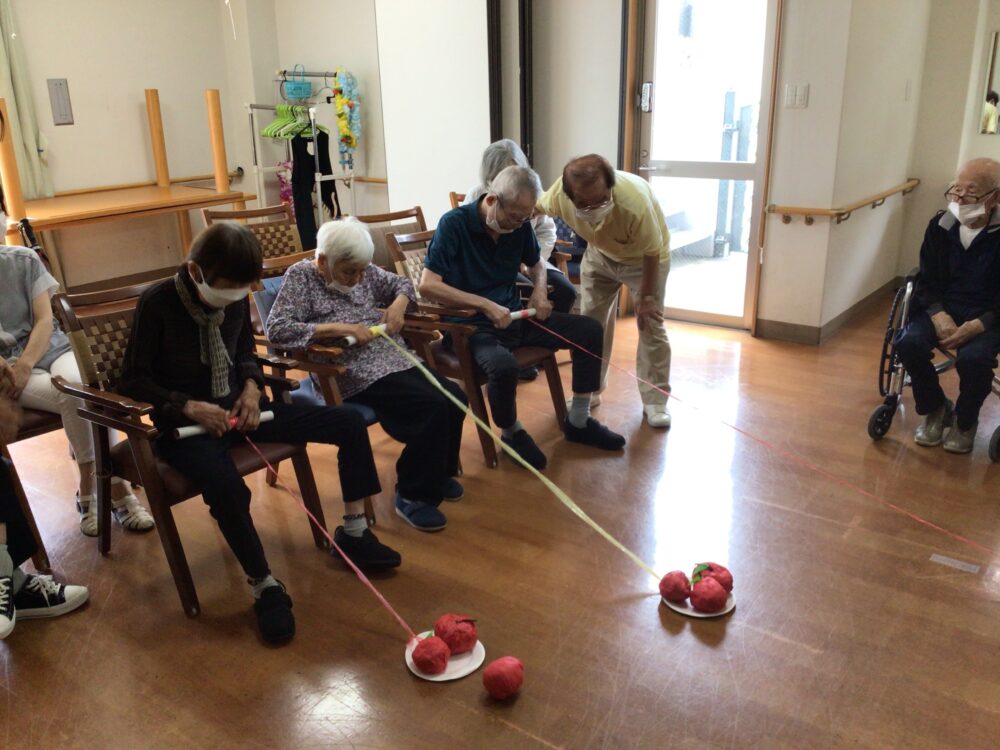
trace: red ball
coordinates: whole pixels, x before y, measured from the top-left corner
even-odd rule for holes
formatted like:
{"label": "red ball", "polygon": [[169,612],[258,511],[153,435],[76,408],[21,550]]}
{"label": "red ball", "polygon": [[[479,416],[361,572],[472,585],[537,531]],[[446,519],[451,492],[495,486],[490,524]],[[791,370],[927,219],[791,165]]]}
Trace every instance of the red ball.
{"label": "red ball", "polygon": [[450,653],[449,647],[442,639],[435,636],[431,636],[420,641],[412,653],[412,659],[418,670],[426,674],[435,675],[442,673],[446,669]]}
{"label": "red ball", "polygon": [[498,700],[503,700],[511,697],[519,691],[523,683],[524,673],[523,663],[517,658],[510,656],[504,656],[493,661],[485,669],[483,675],[483,684],[490,696]]}
{"label": "red ball", "polygon": [[697,565],[694,570],[692,576],[692,581],[696,583],[699,578],[713,578],[717,580],[727,592],[733,591],[733,577],[731,572],[725,567],[717,563],[711,562],[705,562]]}
{"label": "red ball", "polygon": [[443,614],[436,622],[434,628],[435,635],[445,641],[449,648],[452,656],[470,651],[475,645],[478,639],[475,621],[463,615]]}
{"label": "red ball", "polygon": [[671,571],[662,578],[659,584],[659,590],[662,597],[666,600],[673,603],[679,603],[683,602],[690,596],[691,588],[688,577],[681,571]]}
{"label": "red ball", "polygon": [[713,578],[703,578],[692,586],[691,597],[691,604],[696,611],[706,613],[716,613],[725,608],[728,598],[728,594],[719,581]]}

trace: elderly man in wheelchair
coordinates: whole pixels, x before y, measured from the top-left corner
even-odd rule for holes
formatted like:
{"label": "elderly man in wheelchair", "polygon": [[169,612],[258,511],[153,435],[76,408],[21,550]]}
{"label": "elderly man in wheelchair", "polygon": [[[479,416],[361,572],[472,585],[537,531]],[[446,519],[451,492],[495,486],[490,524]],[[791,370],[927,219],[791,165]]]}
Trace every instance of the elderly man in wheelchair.
{"label": "elderly man in wheelchair", "polygon": [[[974,159],[963,166],[945,195],[949,202],[948,210],[938,213],[928,225],[920,253],[920,266],[909,307],[911,315],[895,340],[896,357],[910,376],[917,413],[925,417],[913,436],[918,445],[931,447],[943,444],[945,450],[954,453],[970,453],[977,433],[979,412],[992,387],[1000,344],[1000,210],[1000,163],[991,159]],[[953,358],[959,377],[959,394],[955,404],[947,398],[939,382],[939,370],[933,362],[935,348]]]}

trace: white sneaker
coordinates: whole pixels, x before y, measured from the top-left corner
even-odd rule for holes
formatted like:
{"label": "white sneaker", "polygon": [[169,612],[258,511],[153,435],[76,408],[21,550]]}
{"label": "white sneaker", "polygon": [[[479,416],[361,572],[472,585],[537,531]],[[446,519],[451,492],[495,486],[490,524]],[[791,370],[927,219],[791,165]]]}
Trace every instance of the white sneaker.
{"label": "white sneaker", "polygon": [[154,528],[155,522],[149,511],[141,505],[137,497],[131,492],[113,502],[112,512],[114,517],[125,530],[135,532],[145,532]]}
{"label": "white sneaker", "polygon": [[[601,404],[601,395],[598,391],[591,394],[590,408],[593,409],[597,407]],[[572,408],[572,398],[566,400],[566,406],[568,410]]]}
{"label": "white sneaker", "polygon": [[644,411],[647,422],[651,427],[669,429],[671,425],[671,416],[667,404],[652,404],[644,406]]}
{"label": "white sneaker", "polygon": [[0,639],[6,638],[14,629],[16,621],[16,611],[13,604],[13,584],[11,575],[0,576]]}

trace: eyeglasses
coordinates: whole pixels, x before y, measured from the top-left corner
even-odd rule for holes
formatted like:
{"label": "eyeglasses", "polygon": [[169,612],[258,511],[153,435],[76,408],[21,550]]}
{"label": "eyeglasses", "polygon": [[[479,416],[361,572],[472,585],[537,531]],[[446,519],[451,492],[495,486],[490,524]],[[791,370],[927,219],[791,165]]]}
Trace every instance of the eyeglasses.
{"label": "eyeglasses", "polygon": [[613,199],[610,198],[600,203],[590,206],[582,207],[578,207],[578,211],[586,213],[595,212],[603,209],[611,205]]}
{"label": "eyeglasses", "polygon": [[514,217],[505,207],[502,198],[497,194],[497,203],[503,210],[506,217],[517,226],[522,225],[531,219],[531,214],[522,218]]}
{"label": "eyeglasses", "polygon": [[976,195],[969,193],[964,188],[959,188],[954,184],[944,193],[944,197],[948,200],[957,202],[964,201],[971,203],[979,203],[994,193],[999,189],[995,188],[980,195]]}

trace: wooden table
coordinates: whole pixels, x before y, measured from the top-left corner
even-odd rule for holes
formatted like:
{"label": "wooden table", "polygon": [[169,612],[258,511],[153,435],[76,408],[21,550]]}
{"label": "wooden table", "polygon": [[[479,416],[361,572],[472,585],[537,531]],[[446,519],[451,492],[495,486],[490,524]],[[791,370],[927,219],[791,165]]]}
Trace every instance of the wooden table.
{"label": "wooden table", "polygon": [[[185,259],[191,240],[191,227],[188,211],[216,205],[232,204],[237,210],[245,209],[247,201],[255,200],[256,196],[239,191],[219,192],[213,188],[203,188],[180,185],[148,186],[89,192],[25,201],[25,213],[35,231],[63,229],[95,223],[172,213],[176,214],[181,238],[181,260]],[[54,273],[59,281],[65,285],[58,252],[50,253]],[[8,243],[11,232],[8,228]]]}

